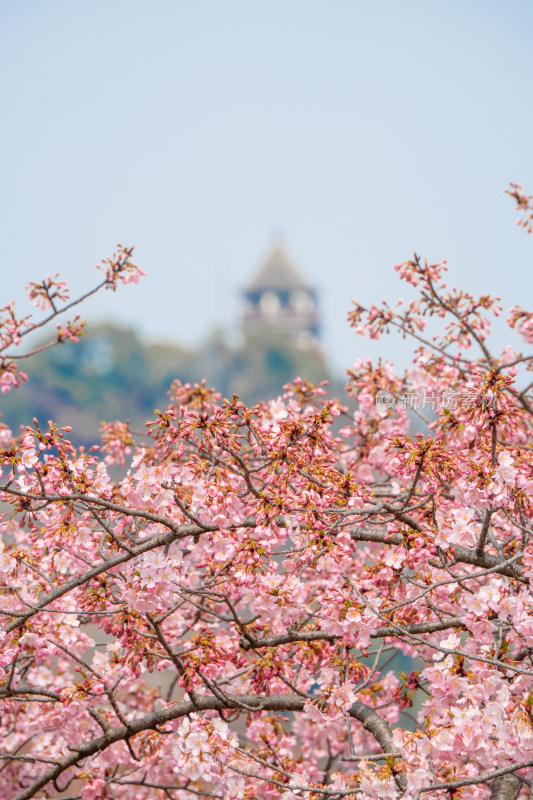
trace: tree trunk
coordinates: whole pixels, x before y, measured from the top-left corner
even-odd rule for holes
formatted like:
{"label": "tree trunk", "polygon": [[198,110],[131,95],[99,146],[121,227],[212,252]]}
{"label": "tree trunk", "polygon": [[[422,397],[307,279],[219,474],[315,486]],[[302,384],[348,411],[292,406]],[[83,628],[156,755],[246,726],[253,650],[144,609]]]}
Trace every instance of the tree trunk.
{"label": "tree trunk", "polygon": [[490,800],[516,800],[520,791],[522,783],[516,775],[510,773],[495,779],[492,783],[492,788]]}

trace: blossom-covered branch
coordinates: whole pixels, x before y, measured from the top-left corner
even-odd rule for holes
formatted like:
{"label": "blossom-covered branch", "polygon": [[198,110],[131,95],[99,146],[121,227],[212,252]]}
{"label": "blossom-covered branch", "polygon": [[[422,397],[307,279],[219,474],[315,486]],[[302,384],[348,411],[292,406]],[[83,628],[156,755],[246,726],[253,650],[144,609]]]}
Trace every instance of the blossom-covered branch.
{"label": "blossom-covered branch", "polygon": [[33,347],[23,353],[16,351],[26,336],[48,326],[59,316],[69,311],[103,288],[115,290],[119,282],[124,284],[138,281],[145,272],[132,262],[133,249],[118,245],[113,257],[105,259],[96,267],[105,272],[105,277],[93,288],[74,300],[70,300],[69,290],[66,282],[59,279],[59,273],[54,276],[48,275],[40,282],[30,282],[26,288],[34,306],[42,312],[48,312],[39,320],[35,320],[32,315],[17,317],[14,301],[0,309],[0,392],[8,392],[27,380],[27,376],[19,367],[17,362],[64,342],[70,340],[76,341],[83,332],[85,324],[78,315],[63,325],[57,322],[55,338],[46,344]]}

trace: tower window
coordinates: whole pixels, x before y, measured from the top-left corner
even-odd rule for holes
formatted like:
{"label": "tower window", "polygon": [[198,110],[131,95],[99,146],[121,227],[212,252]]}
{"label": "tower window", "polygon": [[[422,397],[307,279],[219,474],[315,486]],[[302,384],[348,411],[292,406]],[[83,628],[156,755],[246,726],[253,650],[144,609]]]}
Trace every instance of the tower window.
{"label": "tower window", "polygon": [[304,290],[296,290],[291,293],[291,305],[294,310],[299,313],[308,313],[313,310],[313,301],[309,293]]}
{"label": "tower window", "polygon": [[260,298],[260,309],[263,314],[268,317],[274,317],[279,315],[280,309],[280,301],[276,293],[272,291],[265,291]]}

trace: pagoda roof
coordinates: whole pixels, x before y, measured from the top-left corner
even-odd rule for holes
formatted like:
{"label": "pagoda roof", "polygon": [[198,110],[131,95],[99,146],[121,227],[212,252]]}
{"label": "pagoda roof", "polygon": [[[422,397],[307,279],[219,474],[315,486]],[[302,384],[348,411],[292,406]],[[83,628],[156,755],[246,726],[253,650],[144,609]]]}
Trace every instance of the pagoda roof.
{"label": "pagoda roof", "polygon": [[287,290],[300,289],[310,289],[309,285],[297,266],[293,262],[280,242],[275,242],[271,247],[265,258],[261,263],[254,277],[246,287],[246,291],[253,291],[267,289]]}

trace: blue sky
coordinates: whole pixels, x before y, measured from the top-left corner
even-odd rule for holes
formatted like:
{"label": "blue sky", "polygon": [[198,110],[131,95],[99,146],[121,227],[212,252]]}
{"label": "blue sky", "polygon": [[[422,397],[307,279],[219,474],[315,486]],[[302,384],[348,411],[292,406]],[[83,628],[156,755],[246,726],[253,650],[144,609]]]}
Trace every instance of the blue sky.
{"label": "blue sky", "polygon": [[367,0],[246,0],[144,0],[4,0],[0,6],[1,176],[0,190],[2,303],[14,298],[23,305],[25,282],[59,270],[78,291],[95,281],[94,264],[119,242],[135,245],[137,261],[148,273],[143,283],[93,301],[84,312],[89,319],[112,318],[134,325],[150,339],[173,339],[189,345],[201,342],[215,325],[235,325],[240,290],[261,260],[275,232],[283,232],[288,250],[321,293],[326,343],[339,370],[367,352],[404,360],[406,344],[397,338],[372,347],[351,332],[345,321],[352,297],[364,303],[405,295],[392,268],[416,251],[432,260],[449,259],[452,282],[475,292],[501,294],[506,308],[514,304],[533,305],[533,240],[515,227],[516,211],[504,192],[510,180],[521,181],[533,192],[532,129],[533,5],[525,0],[463,1]]}

